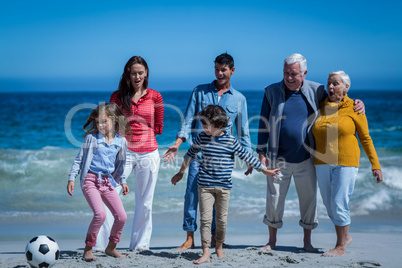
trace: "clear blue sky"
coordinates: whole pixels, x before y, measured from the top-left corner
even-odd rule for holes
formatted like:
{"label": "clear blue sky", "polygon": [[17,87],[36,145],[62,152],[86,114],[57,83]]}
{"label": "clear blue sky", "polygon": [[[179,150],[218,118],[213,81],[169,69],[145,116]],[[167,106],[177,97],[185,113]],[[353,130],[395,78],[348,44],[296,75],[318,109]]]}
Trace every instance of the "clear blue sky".
{"label": "clear blue sky", "polygon": [[308,79],[325,83],[328,73],[333,70],[344,69],[352,78],[352,89],[401,89],[399,69],[402,61],[402,5],[400,1],[262,1],[258,0],[238,1],[190,1],[47,1],[2,1],[0,8],[0,91],[43,90],[115,90],[125,63],[132,55],[140,55],[146,59],[150,68],[150,87],[160,91],[167,90],[191,90],[196,84],[211,82],[214,78],[213,60],[216,56],[226,51],[234,57],[236,70],[231,83],[240,90],[259,89],[281,79],[283,59],[290,54],[296,52],[303,54],[308,60]]}

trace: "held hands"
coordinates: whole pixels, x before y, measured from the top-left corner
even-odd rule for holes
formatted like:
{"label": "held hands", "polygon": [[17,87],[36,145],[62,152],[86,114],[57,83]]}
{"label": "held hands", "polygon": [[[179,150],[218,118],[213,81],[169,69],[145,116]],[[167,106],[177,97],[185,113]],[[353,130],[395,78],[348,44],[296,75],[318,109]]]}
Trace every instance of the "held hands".
{"label": "held hands", "polygon": [[179,146],[175,144],[173,145],[169,147],[168,146],[168,151],[164,154],[162,158],[164,159],[164,162],[166,162],[170,163],[170,160],[174,160],[172,161],[175,162],[175,155],[177,154]]}
{"label": "held hands", "polygon": [[183,175],[184,174],[180,172],[176,174],[176,176],[175,174],[171,180],[171,183],[174,185],[182,179]]}
{"label": "held hands", "polygon": [[129,192],[129,188],[127,184],[121,184],[123,191],[123,195],[127,195]]}
{"label": "held hands", "polygon": [[372,172],[374,177],[376,178],[377,183],[379,183],[383,181],[382,171],[380,170],[373,170]]}
{"label": "held hands", "polygon": [[273,176],[280,173],[280,169],[278,168],[279,169],[269,170],[265,168],[262,170],[262,172],[263,174],[269,176]]}
{"label": "held hands", "polygon": [[250,174],[252,174],[253,168],[252,166],[247,163],[247,167],[248,167],[247,171],[244,173],[246,176]]}
{"label": "held hands", "polygon": [[68,194],[71,196],[73,196],[74,188],[74,181],[68,181],[67,190]]}

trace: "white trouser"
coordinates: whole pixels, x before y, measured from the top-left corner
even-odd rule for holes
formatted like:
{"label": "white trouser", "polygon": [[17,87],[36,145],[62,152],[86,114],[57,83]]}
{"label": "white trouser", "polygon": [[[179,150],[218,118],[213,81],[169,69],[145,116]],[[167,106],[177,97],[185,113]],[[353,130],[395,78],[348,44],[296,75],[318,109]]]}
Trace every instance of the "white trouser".
{"label": "white trouser", "polygon": [[138,249],[149,249],[152,230],[152,206],[154,193],[160,164],[160,158],[158,150],[147,153],[138,153],[128,150],[126,158],[126,165],[124,171],[125,176],[127,179],[134,169],[135,183],[135,207],[133,224],[130,244],[129,248],[133,250]]}
{"label": "white trouser", "polygon": [[[98,251],[104,251],[107,246],[109,242],[109,238],[112,227],[114,222],[114,218],[112,214],[105,204],[104,205],[106,214],[106,218],[99,232],[97,237],[96,244],[93,248],[93,250]],[[116,185],[115,189],[119,195],[122,193],[122,188],[120,185]]]}

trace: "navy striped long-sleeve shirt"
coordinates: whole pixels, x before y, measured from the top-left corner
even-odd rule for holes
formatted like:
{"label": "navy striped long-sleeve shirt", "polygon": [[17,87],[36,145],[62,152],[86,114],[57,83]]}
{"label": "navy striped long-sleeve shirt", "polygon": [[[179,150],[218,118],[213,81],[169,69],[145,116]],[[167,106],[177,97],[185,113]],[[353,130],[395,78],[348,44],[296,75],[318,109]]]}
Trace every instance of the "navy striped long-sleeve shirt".
{"label": "navy striped long-sleeve shirt", "polygon": [[226,132],[221,136],[208,136],[205,132],[201,132],[194,141],[194,142],[184,157],[186,161],[191,162],[200,150],[202,154],[201,164],[198,176],[198,185],[204,187],[215,187],[232,188],[232,181],[231,176],[234,165],[234,156],[237,155],[242,160],[253,166],[256,170],[261,171],[265,168],[254,156],[245,150],[234,136]]}

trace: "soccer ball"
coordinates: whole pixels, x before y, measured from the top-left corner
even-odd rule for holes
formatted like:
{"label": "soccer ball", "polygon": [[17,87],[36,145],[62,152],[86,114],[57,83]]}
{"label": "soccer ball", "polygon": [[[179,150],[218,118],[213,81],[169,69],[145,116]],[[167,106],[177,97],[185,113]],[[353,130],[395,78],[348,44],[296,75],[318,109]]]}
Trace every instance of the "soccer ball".
{"label": "soccer ball", "polygon": [[27,260],[31,267],[39,268],[46,267],[52,267],[56,263],[60,256],[59,246],[55,240],[48,236],[42,235],[33,238],[27,243],[25,251],[25,255]]}

